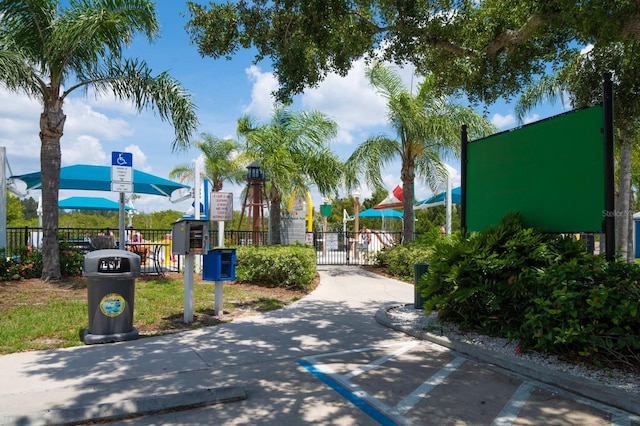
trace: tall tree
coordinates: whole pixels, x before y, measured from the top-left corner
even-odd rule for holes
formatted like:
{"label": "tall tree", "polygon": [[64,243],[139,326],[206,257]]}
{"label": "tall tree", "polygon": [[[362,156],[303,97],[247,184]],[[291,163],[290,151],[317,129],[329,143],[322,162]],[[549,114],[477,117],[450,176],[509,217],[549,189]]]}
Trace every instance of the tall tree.
{"label": "tall tree", "polygon": [[68,95],[81,89],[86,90],[91,87],[99,94],[112,93],[118,98],[132,101],[139,112],[150,107],[164,120],[169,120],[175,127],[175,139],[171,148],[179,150],[188,146],[190,136],[197,126],[197,120],[191,99],[176,80],[165,72],[155,76],[143,61],[122,58],[123,49],[130,44],[135,34],[142,34],[152,41],[158,33],[158,23],[153,2],[148,0],[69,0],[67,9],[63,9],[58,0],[0,0],[0,84],[12,91],[20,91],[42,102],[43,110],[40,121],[43,227],[43,280],[55,280],[61,278],[58,248],[58,197],[61,159],[60,140],[64,132],[65,116],[63,106]]}
{"label": "tall tree", "polygon": [[[209,180],[211,183],[213,191],[221,191],[224,181],[228,181],[232,183],[238,183],[243,182],[246,178],[246,155],[242,152],[240,143],[232,139],[221,139],[207,133],[203,133],[200,140],[194,143],[204,156],[204,168],[202,177]],[[169,174],[170,178],[182,181],[193,181],[194,176],[194,168],[193,164],[183,163],[174,167]]]}
{"label": "tall tree", "polygon": [[[284,100],[308,87],[316,86],[331,71],[345,76],[357,58],[379,58],[398,63],[412,63],[420,74],[432,73],[439,86],[448,91],[462,90],[472,101],[492,102],[501,97],[510,98],[518,95],[519,91],[550,71],[557,71],[582,46],[589,44],[634,43],[640,40],[640,3],[636,0],[437,0],[433,1],[357,0],[326,0],[322,2],[299,0],[276,2],[256,0],[212,4],[209,9],[188,1],[191,17],[187,29],[202,55],[229,58],[241,48],[256,49],[255,61],[270,59],[280,84],[277,95]],[[627,175],[628,164],[621,162],[621,174]],[[629,145],[624,143],[619,149],[629,151]],[[625,192],[628,186],[624,183],[620,189]],[[631,193],[620,195],[631,198]]]}
{"label": "tall tree", "polygon": [[20,201],[22,205],[23,211],[23,218],[26,220],[36,219],[38,215],[37,211],[38,203],[33,197],[29,197],[24,199]]}
{"label": "tall tree", "polygon": [[396,159],[400,158],[401,164],[400,178],[402,183],[403,207],[403,241],[409,242],[414,240],[414,184],[416,173],[436,192],[446,177],[446,170],[441,160],[443,156],[459,154],[461,126],[466,123],[471,135],[477,137],[491,133],[495,129],[489,122],[470,108],[451,103],[447,97],[440,94],[435,85],[435,79],[429,76],[421,82],[415,95],[403,86],[400,76],[393,69],[377,63],[366,71],[369,81],[387,101],[388,117],[391,126],[396,132],[395,138],[379,135],[371,137],[358,146],[346,162],[345,167],[349,174],[347,187],[352,188],[360,185],[360,178],[364,177],[367,182],[375,187],[382,187],[381,169]]}
{"label": "tall tree", "polygon": [[209,8],[189,1],[190,19],[187,29],[202,55],[229,58],[241,48],[254,48],[256,61],[267,59],[272,63],[281,86],[278,92],[282,100],[318,84],[331,71],[345,76],[355,60],[361,58],[379,58],[398,63],[413,63],[421,75],[433,73],[444,88],[461,89],[473,98],[489,102],[499,97],[514,95],[535,76],[545,73],[549,62],[562,63],[564,51],[575,41],[589,42],[595,40],[606,42],[640,38],[640,3],[634,0],[429,0],[402,1],[390,0],[326,0],[322,1],[292,0],[284,2],[252,1],[210,3]]}
{"label": "tall tree", "polygon": [[615,220],[616,224],[616,244],[619,256],[628,261],[633,261],[632,244],[632,218],[633,214],[632,173],[632,148],[638,137],[640,126],[640,99],[636,96],[640,89],[640,76],[637,72],[637,64],[640,59],[640,41],[629,41],[625,43],[599,43],[586,52],[576,53],[567,59],[564,66],[555,74],[543,77],[537,83],[526,88],[516,105],[516,113],[521,120],[528,110],[543,101],[566,97],[574,107],[581,108],[602,102],[602,81],[604,72],[613,72],[615,123],[618,166],[616,206]]}
{"label": "tall tree", "polygon": [[295,190],[306,192],[313,184],[324,197],[336,191],[342,180],[342,164],[336,155],[329,149],[329,143],[337,134],[337,124],[319,111],[294,111],[281,107],[275,110],[269,123],[260,124],[247,115],[238,120],[238,133],[245,141],[245,150],[249,158],[258,162],[268,178],[269,194],[270,235],[272,244],[281,244],[280,222],[282,201]]}

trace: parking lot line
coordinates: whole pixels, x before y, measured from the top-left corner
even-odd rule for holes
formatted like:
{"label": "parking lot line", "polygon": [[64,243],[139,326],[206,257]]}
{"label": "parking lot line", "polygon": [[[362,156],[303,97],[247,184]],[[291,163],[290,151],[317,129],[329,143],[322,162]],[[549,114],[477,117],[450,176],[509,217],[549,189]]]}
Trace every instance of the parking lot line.
{"label": "parking lot line", "polygon": [[304,359],[301,359],[297,362],[308,371],[331,388],[337,392],[383,426],[394,426],[398,424],[397,422],[363,398],[356,393],[352,387],[346,386],[341,383],[329,374],[326,373],[327,369],[326,368],[321,371],[312,363]]}
{"label": "parking lot line", "polygon": [[522,408],[530,397],[535,387],[533,383],[528,381],[523,382],[505,405],[501,411],[496,417],[491,426],[508,426],[513,424]]}
{"label": "parking lot line", "polygon": [[407,413],[412,408],[434,388],[439,385],[454,371],[466,361],[466,359],[461,357],[457,357],[446,365],[439,371],[427,380],[420,386],[412,392],[395,406],[394,410],[403,415]]}

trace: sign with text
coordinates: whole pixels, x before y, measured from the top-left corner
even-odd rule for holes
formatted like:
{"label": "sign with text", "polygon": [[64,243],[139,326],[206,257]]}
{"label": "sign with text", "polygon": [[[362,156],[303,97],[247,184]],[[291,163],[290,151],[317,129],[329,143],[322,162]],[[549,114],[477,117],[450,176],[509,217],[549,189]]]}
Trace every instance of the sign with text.
{"label": "sign with text", "polygon": [[284,245],[298,243],[303,244],[307,244],[306,229],[306,222],[307,204],[304,197],[295,197],[292,204],[292,210],[284,213],[281,224],[282,224],[282,232],[281,239]]}
{"label": "sign with text", "polygon": [[112,182],[111,185],[111,191],[113,192],[117,192],[132,193],[133,191],[133,183],[131,182]]}
{"label": "sign with text", "polygon": [[112,192],[133,192],[133,154],[126,152],[112,152],[111,183],[111,188]]}
{"label": "sign with text", "polygon": [[212,192],[210,198],[209,217],[211,221],[231,221],[233,218],[233,193],[221,192]]}

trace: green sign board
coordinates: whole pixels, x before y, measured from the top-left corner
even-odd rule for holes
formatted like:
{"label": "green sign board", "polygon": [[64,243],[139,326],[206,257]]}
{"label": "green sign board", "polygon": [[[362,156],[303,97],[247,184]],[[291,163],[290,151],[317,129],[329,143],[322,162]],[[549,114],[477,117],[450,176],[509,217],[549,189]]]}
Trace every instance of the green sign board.
{"label": "green sign board", "polygon": [[319,207],[321,207],[321,216],[323,217],[327,217],[331,216],[332,210],[332,205],[330,204],[323,204]]}
{"label": "green sign board", "polygon": [[468,143],[465,179],[466,200],[465,207],[467,231],[480,231],[497,224],[507,212],[521,212],[526,227],[535,227],[547,232],[601,232],[604,217],[605,183],[604,139],[603,134],[603,109],[600,105],[567,113]]}

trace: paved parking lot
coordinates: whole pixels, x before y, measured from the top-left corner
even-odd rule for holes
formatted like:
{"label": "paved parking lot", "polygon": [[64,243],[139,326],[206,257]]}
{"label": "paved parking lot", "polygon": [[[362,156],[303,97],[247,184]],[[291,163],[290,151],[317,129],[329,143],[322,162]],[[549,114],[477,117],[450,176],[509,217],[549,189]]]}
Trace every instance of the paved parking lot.
{"label": "paved parking lot", "polygon": [[639,417],[566,392],[493,366],[474,362],[448,349],[429,342],[413,341],[383,346],[316,355],[303,358],[298,362],[318,379],[358,407],[379,423],[385,425],[420,425],[424,424],[443,425],[594,425],[640,425]]}

